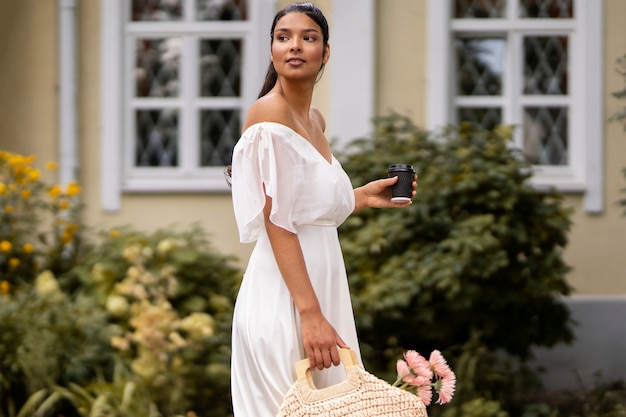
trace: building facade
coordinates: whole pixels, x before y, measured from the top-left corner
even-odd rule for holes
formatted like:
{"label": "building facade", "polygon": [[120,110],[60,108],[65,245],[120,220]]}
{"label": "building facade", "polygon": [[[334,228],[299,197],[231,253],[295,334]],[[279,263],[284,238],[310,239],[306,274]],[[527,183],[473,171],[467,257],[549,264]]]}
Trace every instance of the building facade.
{"label": "building facade", "polygon": [[[0,2],[0,149],[37,156],[40,165],[51,160],[59,162],[58,182],[78,181],[84,190],[85,224],[100,229],[129,224],[142,230],[199,223],[210,233],[218,250],[239,257],[243,266],[252,246],[239,244],[229,192],[222,173],[246,110],[256,96],[269,61],[269,29],[274,12],[289,2],[282,0],[100,0],[4,0]],[[316,90],[315,103],[328,118],[328,135],[339,146],[369,133],[372,117],[393,111],[410,116],[417,124],[432,130],[463,119],[489,127],[502,123],[516,125],[515,142],[536,166],[535,187],[553,186],[563,191],[575,214],[565,260],[573,267],[568,279],[576,292],[568,302],[588,306],[620,306],[626,293],[626,219],[618,205],[626,180],[621,171],[626,165],[626,135],[623,125],[608,119],[625,104],[611,95],[625,86],[615,61],[626,53],[626,1],[614,0],[318,0],[331,25],[331,60]],[[604,323],[612,310],[598,310],[578,317]],[[615,346],[616,340],[595,336],[593,340]],[[610,369],[612,364],[606,361],[593,366]],[[577,360],[569,349],[560,356]]]}

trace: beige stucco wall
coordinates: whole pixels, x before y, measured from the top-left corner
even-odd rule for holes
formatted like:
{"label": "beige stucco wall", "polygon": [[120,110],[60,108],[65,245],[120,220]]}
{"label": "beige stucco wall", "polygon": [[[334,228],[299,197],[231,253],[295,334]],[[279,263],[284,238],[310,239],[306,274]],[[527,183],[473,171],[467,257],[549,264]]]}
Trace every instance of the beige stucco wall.
{"label": "beige stucco wall", "polygon": [[[100,163],[100,74],[100,1],[78,0],[79,73],[80,161],[79,181],[83,187],[86,206],[85,222],[92,227],[101,228],[129,224],[143,230],[152,230],[174,224],[181,226],[200,221],[213,237],[214,245],[225,253],[234,254],[245,261],[252,247],[238,243],[229,194],[124,195],[119,213],[108,214],[101,211],[99,188],[102,170]],[[36,0],[0,0],[0,128],[0,149],[29,154],[36,154],[41,162],[58,159],[57,84],[57,2]],[[605,171],[606,211],[601,215],[589,215],[582,210],[581,196],[569,196],[567,202],[575,209],[574,224],[565,258],[574,268],[569,278],[579,293],[626,293],[626,263],[623,258],[626,246],[626,219],[614,202],[620,198],[620,189],[626,187],[626,181],[619,170],[626,165],[626,134],[620,125],[606,122],[605,131]],[[423,124],[425,115],[426,46],[425,17],[427,0],[387,0],[377,2],[377,68],[376,111],[380,113],[395,110],[412,116],[418,124]],[[606,117],[624,103],[611,98],[610,93],[624,87],[624,82],[614,70],[614,59],[626,52],[626,26],[622,25],[626,14],[626,2],[622,0],[605,0]],[[313,103],[328,115],[328,73],[318,85]],[[318,4],[331,16],[333,0],[319,0]],[[279,0],[281,7],[289,1]],[[333,33],[331,20],[331,46]]]}
{"label": "beige stucco wall", "polygon": [[[621,169],[626,166],[626,133],[621,124],[606,121],[605,127],[604,177],[605,205],[606,209],[602,216],[585,214],[582,208],[581,199],[572,197],[569,201],[576,211],[573,217],[574,226],[570,235],[570,244],[566,254],[566,259],[574,268],[568,279],[579,293],[594,294],[626,294],[626,217],[622,215],[623,210],[616,205],[616,201],[626,196],[620,190],[626,188],[626,179],[621,173]],[[615,70],[614,60],[626,53],[626,27],[623,22],[626,17],[626,2],[622,0],[605,0],[604,28],[605,42],[604,48],[605,64],[605,98],[604,107],[607,120],[616,109],[626,106],[626,100],[616,100],[610,93],[625,87],[625,81]]]}
{"label": "beige stucco wall", "polygon": [[427,0],[421,0],[409,1],[401,0],[376,1],[377,42],[376,93],[376,114],[386,114],[393,111],[409,116],[419,125],[425,125],[426,65],[426,24]]}
{"label": "beige stucco wall", "polygon": [[0,1],[0,149],[27,155],[37,155],[37,166],[41,167],[48,161],[58,159],[57,148],[58,127],[57,118],[57,47],[56,2],[35,0]]}

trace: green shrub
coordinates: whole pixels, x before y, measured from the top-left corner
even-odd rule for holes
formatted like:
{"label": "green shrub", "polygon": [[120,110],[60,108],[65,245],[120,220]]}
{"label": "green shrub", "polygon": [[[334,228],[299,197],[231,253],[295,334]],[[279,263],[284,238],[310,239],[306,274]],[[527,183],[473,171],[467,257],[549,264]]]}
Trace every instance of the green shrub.
{"label": "green shrub", "polygon": [[230,416],[230,344],[232,313],[240,272],[232,264],[233,258],[216,253],[202,229],[196,226],[185,232],[166,229],[147,234],[124,228],[110,231],[99,245],[90,269],[79,273],[87,290],[96,295],[101,305],[107,309],[117,333],[111,340],[138,382],[149,388],[152,400],[164,415],[169,416],[192,410],[199,415]]}
{"label": "green shrub", "polygon": [[349,218],[339,229],[353,296],[353,302],[366,364],[382,374],[391,372],[392,364],[404,349],[414,349],[425,352],[440,348],[457,366],[461,357],[473,365],[457,369],[459,394],[449,407],[477,397],[499,400],[508,411],[515,399],[513,390],[523,391],[536,382],[533,372],[518,367],[531,356],[533,346],[551,346],[573,340],[569,312],[559,298],[571,291],[564,277],[569,269],[562,257],[570,224],[570,211],[564,207],[561,196],[552,190],[537,191],[527,183],[533,172],[511,145],[511,128],[501,127],[492,132],[477,129],[469,124],[448,128],[437,135],[430,135],[417,127],[407,118],[395,114],[376,119],[374,137],[355,140],[341,157],[344,167],[356,185],[384,176],[388,165],[394,163],[414,164],[419,176],[419,187],[413,204],[405,210],[364,210]]}
{"label": "green shrub", "polygon": [[41,416],[74,413],[89,416],[105,409],[114,414],[147,415],[147,409],[164,416],[189,415],[224,417],[231,415],[230,394],[230,332],[234,299],[241,273],[232,264],[233,259],[215,252],[201,228],[194,227],[186,231],[166,229],[147,234],[127,228],[110,230],[91,244],[91,252],[85,253],[81,263],[68,272],[73,278],[72,290],[64,289],[50,270],[43,273],[36,279],[34,289],[26,292],[26,287],[2,296],[0,307],[0,396],[12,399],[12,406],[0,411],[0,415],[9,417],[30,397],[22,412],[28,415],[37,411]]}
{"label": "green shrub", "polygon": [[45,271],[36,278],[34,285],[25,284],[10,294],[0,295],[0,399],[0,416],[12,416],[31,394],[55,385],[64,385],[70,383],[88,383],[108,367],[113,350],[108,342],[109,335],[106,314],[103,309],[97,308],[90,297],[82,296],[71,297],[61,289],[57,281],[51,272]]}
{"label": "green shrub", "polygon": [[149,233],[135,231],[127,227],[92,235],[80,219],[79,185],[71,183],[65,189],[58,185],[50,186],[40,179],[41,174],[33,165],[35,158],[0,151],[0,417],[13,417],[22,409],[21,415],[97,415],[102,412],[127,415],[191,415],[219,417],[231,415],[230,394],[230,332],[234,300],[241,273],[234,265],[234,258],[218,253],[203,230],[195,225],[182,232],[171,228]]}
{"label": "green shrub", "polygon": [[[150,233],[137,232],[129,228],[113,229],[91,244],[92,251],[70,272],[75,280],[81,283],[73,293],[64,293],[51,273],[47,282],[54,282],[58,314],[45,330],[33,328],[49,335],[49,339],[15,337],[16,344],[2,344],[10,350],[36,349],[43,357],[34,365],[38,374],[49,374],[28,390],[31,395],[22,412],[28,414],[38,412],[41,416],[72,413],[88,416],[103,412],[130,416],[151,414],[164,416],[189,415],[224,417],[231,415],[230,388],[230,332],[234,300],[240,273],[232,264],[233,259],[215,252],[206,235],[198,226],[185,231],[165,229]],[[64,355],[71,355],[79,349],[92,350],[98,347],[108,355],[96,367],[83,356],[74,355],[73,360],[84,367],[99,370],[80,379],[67,374],[67,360],[46,360],[43,353],[65,345]],[[17,307],[18,296],[6,295],[11,314],[18,318],[15,330],[24,329],[31,317],[32,308],[23,311]],[[13,375],[28,375],[23,362],[10,361],[17,370]],[[90,311],[78,311],[71,306],[73,301],[88,306]],[[50,306],[44,306],[36,312],[49,316],[52,312]],[[10,316],[0,308],[0,323]],[[37,306],[37,292],[30,302]],[[52,343],[64,337],[63,344]],[[86,337],[71,337],[80,332]]]}

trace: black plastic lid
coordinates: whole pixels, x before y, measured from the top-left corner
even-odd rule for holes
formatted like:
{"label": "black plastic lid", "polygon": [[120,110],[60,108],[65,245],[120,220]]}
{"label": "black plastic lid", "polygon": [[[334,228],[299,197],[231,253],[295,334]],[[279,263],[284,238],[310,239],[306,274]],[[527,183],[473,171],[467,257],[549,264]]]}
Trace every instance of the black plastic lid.
{"label": "black plastic lid", "polygon": [[414,169],[412,165],[408,164],[393,164],[388,166],[388,171],[407,171],[414,172]]}

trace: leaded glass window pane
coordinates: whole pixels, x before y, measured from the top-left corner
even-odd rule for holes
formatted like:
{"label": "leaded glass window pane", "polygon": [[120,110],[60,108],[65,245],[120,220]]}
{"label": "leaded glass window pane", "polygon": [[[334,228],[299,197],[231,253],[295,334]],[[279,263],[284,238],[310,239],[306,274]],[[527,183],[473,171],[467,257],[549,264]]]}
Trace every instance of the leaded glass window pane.
{"label": "leaded glass window pane", "polygon": [[573,0],[519,0],[520,17],[525,18],[573,18]]}
{"label": "leaded glass window pane", "polygon": [[200,41],[200,96],[205,97],[229,97],[240,96],[241,92],[241,62],[242,42],[238,39],[224,39],[206,40]]}
{"label": "leaded glass window pane", "polygon": [[531,163],[537,165],[568,165],[568,107],[528,107],[524,109],[524,121],[523,125],[524,138],[523,149],[527,159]]}
{"label": "leaded glass window pane", "polygon": [[177,37],[172,37],[168,38],[153,39],[145,38],[137,39],[135,43],[135,97],[173,97],[178,96],[180,83],[179,78],[179,64],[181,49],[181,39]]}
{"label": "leaded glass window pane", "polygon": [[458,117],[459,123],[465,122],[469,122],[476,126],[487,130],[491,130],[502,123],[501,109],[494,107],[460,107],[458,110]]}
{"label": "leaded glass window pane", "polygon": [[196,19],[202,21],[222,21],[247,20],[247,0],[196,0]]}
{"label": "leaded glass window pane", "polygon": [[488,96],[501,95],[502,91],[502,70],[504,63],[505,42],[504,39],[492,38],[458,38],[456,42],[457,63],[458,67],[457,72],[457,86],[459,95],[468,96]]}
{"label": "leaded glass window pane", "polygon": [[178,165],[178,143],[179,129],[178,125],[179,119],[178,110],[174,109],[160,109],[158,110],[137,110],[135,113],[136,138],[135,145],[135,165],[139,167],[172,167]]}
{"label": "leaded glass window pane", "polygon": [[182,20],[183,14],[183,6],[184,0],[132,0],[131,21],[178,21]]}
{"label": "leaded glass window pane", "polygon": [[455,0],[454,11],[454,18],[500,18],[504,17],[506,2],[506,0]]}
{"label": "leaded glass window pane", "polygon": [[231,110],[215,110],[202,110],[200,113],[200,166],[219,166],[231,164],[232,150],[240,133],[241,125],[239,109]]}
{"label": "leaded glass window pane", "polygon": [[568,36],[528,36],[524,38],[524,94],[533,95],[564,95],[568,94]]}

